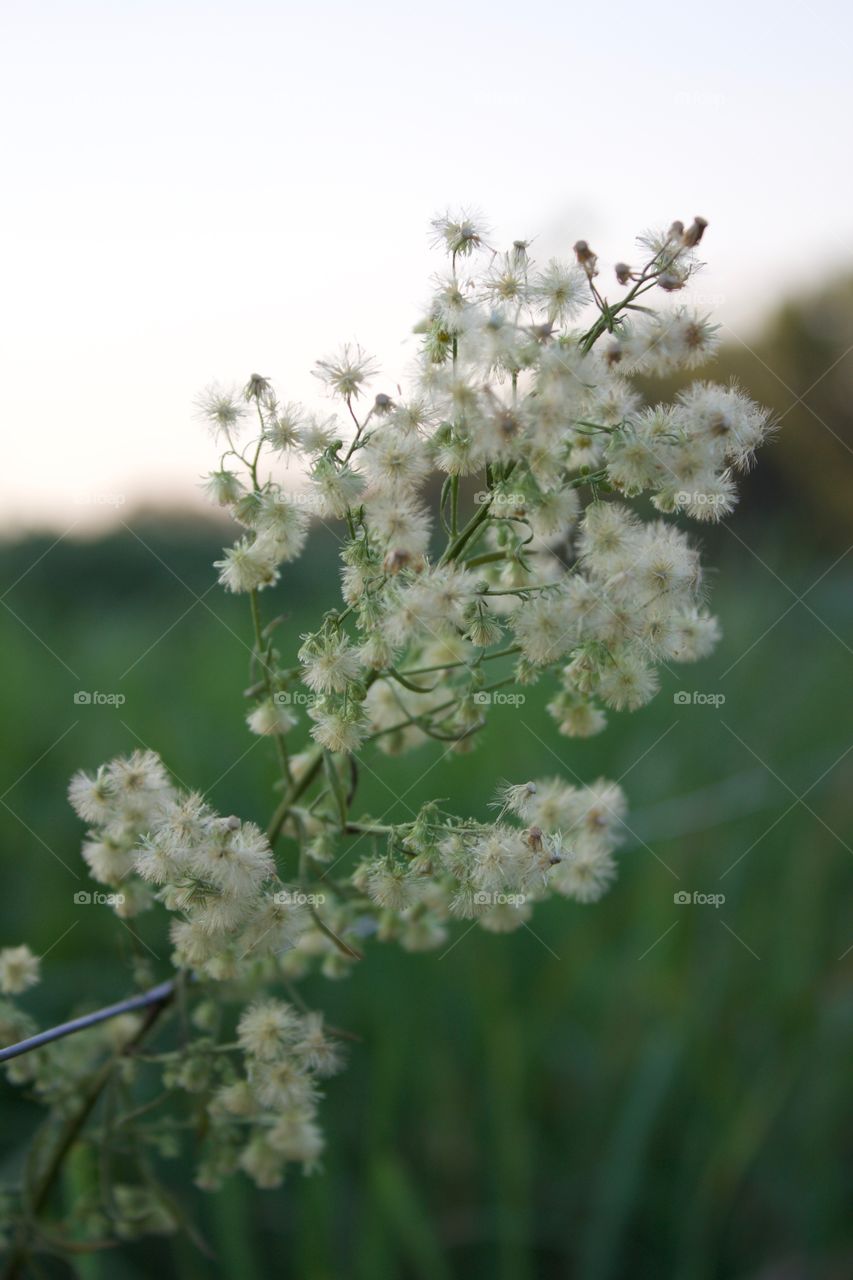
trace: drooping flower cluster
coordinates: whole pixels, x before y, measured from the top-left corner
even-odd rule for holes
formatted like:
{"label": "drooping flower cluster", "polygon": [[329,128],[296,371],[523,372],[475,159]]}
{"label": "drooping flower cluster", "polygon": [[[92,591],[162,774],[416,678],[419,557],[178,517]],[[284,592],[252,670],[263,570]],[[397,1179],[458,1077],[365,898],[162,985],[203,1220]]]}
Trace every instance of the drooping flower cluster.
{"label": "drooping flower cluster", "polygon": [[[313,1168],[323,1147],[317,1123],[318,1080],[337,1069],[340,1054],[319,1016],[280,996],[316,966],[329,978],[350,974],[371,937],[418,951],[444,946],[458,918],[498,933],[524,926],[536,903],[553,895],[587,904],[601,897],[614,878],[626,800],[616,784],[571,785],[560,777],[503,785],[491,813],[453,814],[426,796],[412,820],[384,825],[360,812],[355,757],[372,747],[396,756],[437,740],[445,752],[469,752],[506,687],[550,681],[549,710],[561,734],[583,738],[604,729],[607,712],[641,708],[658,690],[658,665],[697,660],[711,651],[720,632],[705,607],[700,555],[672,516],[716,521],[734,509],[736,472],[746,469],[769,428],[768,415],[737,388],[697,380],[668,404],[644,404],[636,378],[700,368],[715,352],[716,328],[707,316],[668,297],[689,287],[706,223],[700,218],[640,238],[640,265],[615,264],[620,301],[604,297],[596,252],[579,239],[570,259],[534,264],[524,239],[499,252],[477,216],[461,213],[436,218],[432,231],[448,257],[417,324],[418,350],[406,389],[372,389],[379,365],[356,344],[317,362],[315,374],[340,410],[330,413],[280,400],[269,379],[254,374],[240,392],[212,386],[198,404],[223,452],[204,487],[242,531],[216,564],[224,589],[249,596],[254,637],[248,728],[275,745],[281,795],[267,828],[215,813],[203,797],[176,789],[158,756],[140,751],[71,781],[70,800],[90,829],[82,853],[95,880],[111,888],[114,909],[125,918],[157,903],[171,914],[172,960],[196,1006],[182,1047],[159,1056],[166,1084],[203,1097],[207,1138],[198,1182],[208,1188],[239,1167],[263,1187],[277,1186],[288,1160]],[[260,596],[303,551],[312,521],[341,533],[341,601],[299,638],[262,622]],[[0,988],[20,992],[38,975],[33,957],[15,948],[0,954]],[[655,289],[664,296],[660,311],[639,301]],[[243,1009],[228,1027],[226,996]]]}
{"label": "drooping flower cluster", "polygon": [[441,818],[436,805],[427,803],[415,821],[399,831],[399,847],[390,844],[384,856],[365,860],[356,868],[351,881],[382,910],[378,920],[379,937],[395,939],[409,950],[425,950],[444,944],[448,937],[447,924],[455,918],[473,919],[489,932],[514,932],[529,920],[535,903],[555,894],[584,903],[599,899],[616,873],[612,853],[622,840],[625,799],[619,787],[600,779],[590,787],[574,787],[557,778],[506,786],[499,793],[496,822],[459,824]]}
{"label": "drooping flower cluster", "polygon": [[209,1107],[211,1126],[198,1182],[206,1189],[214,1189],[238,1166],[262,1188],[273,1188],[281,1184],[285,1163],[298,1162],[309,1171],[316,1166],[325,1144],[315,1118],[319,1094],[316,1081],[336,1073],[342,1064],[340,1050],[324,1029],[321,1015],[312,1012],[304,1014],[282,1000],[268,999],[249,1006],[240,1017],[237,1034],[246,1069],[219,1086]]}
{"label": "drooping flower cluster", "polygon": [[[158,902],[172,913],[173,962],[201,987],[212,982],[260,988],[303,977],[317,960],[329,977],[348,972],[359,955],[355,943],[372,935],[416,951],[444,945],[453,919],[473,919],[493,933],[517,929],[529,919],[534,904],[553,893],[586,903],[602,895],[616,872],[612,854],[619,842],[625,803],[619,788],[604,781],[578,788],[557,779],[504,786],[499,793],[495,822],[461,821],[428,802],[414,821],[389,829],[386,851],[359,862],[333,890],[323,879],[323,892],[309,893],[278,879],[268,839],[253,824],[218,816],[199,795],[183,793],[173,786],[159,757],[148,751],[117,759],[92,774],[75,774],[68,793],[79,816],[92,824],[83,852],[93,878],[114,891],[107,901],[125,918]],[[238,1022],[236,1047],[244,1056],[244,1070],[216,1051],[217,1002],[202,999],[192,1022],[200,1034],[182,1050],[162,1055],[164,1086],[205,1097],[209,1120],[198,1176],[199,1186],[213,1188],[239,1167],[264,1188],[278,1185],[287,1161],[315,1167],[323,1146],[315,1114],[320,1096],[316,1081],[337,1071],[341,1053],[323,1028],[321,1016],[266,997],[245,1010]],[[20,992],[36,978],[38,962],[24,947],[0,952],[4,990]],[[308,839],[310,854],[320,867],[327,824],[296,804],[288,815],[289,828]],[[42,1061],[43,1091],[49,1097],[55,1072],[50,1059]]]}

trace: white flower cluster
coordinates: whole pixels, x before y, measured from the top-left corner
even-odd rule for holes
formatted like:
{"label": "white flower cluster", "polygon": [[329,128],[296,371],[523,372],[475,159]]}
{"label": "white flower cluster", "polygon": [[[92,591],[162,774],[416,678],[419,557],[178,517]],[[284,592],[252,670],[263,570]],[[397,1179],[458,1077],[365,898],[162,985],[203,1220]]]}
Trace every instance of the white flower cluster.
{"label": "white flower cluster", "polygon": [[[160,758],[151,752],[140,752],[100,768],[95,775],[77,773],[68,792],[79,817],[94,824],[83,850],[94,879],[122,890],[114,898],[131,902],[133,913],[157,900],[179,917],[172,922],[173,962],[199,979],[228,980],[280,977],[280,957],[293,948],[311,921],[300,894],[283,886],[277,876],[269,842],[256,825],[218,816],[199,795],[182,793],[172,785]],[[198,1181],[207,1188],[218,1184],[223,1174],[240,1166],[262,1187],[278,1185],[285,1161],[296,1161],[314,1167],[323,1146],[315,1119],[318,1094],[313,1078],[331,1074],[340,1061],[336,1045],[325,1035],[319,1015],[299,1012],[280,1001],[268,1001],[245,1010],[238,1025],[238,1045],[246,1056],[247,1074],[216,1085],[221,1072],[211,1067],[209,1048],[205,1040],[170,1061],[163,1083],[210,1094],[210,1131]],[[0,953],[0,976],[6,983],[4,990],[21,990],[34,979],[34,958],[20,948]],[[128,915],[126,905],[114,908]]]}
{"label": "white flower cluster", "polygon": [[[559,663],[560,692],[550,705],[562,733],[586,737],[605,726],[605,710],[640,707],[657,691],[656,663],[699,659],[711,650],[719,630],[704,609],[699,557],[677,526],[644,520],[623,502],[646,494],[663,516],[679,512],[701,521],[721,519],[736,503],[734,473],[748,466],[769,428],[768,415],[735,387],[696,382],[672,403],[645,407],[633,375],[665,374],[702,365],[716,349],[716,326],[686,304],[654,311],[638,301],[653,288],[672,295],[689,284],[706,224],[702,218],[640,237],[641,267],[617,263],[615,277],[629,292],[615,305],[601,296],[598,258],[583,240],[574,246],[574,261],[535,266],[522,239],[501,254],[488,246],[488,231],[476,216],[461,214],[436,218],[433,231],[450,258],[417,328],[423,342],[408,395],[377,394],[361,417],[356,410],[378,368],[359,346],[318,362],[315,373],[348,413],[351,424],[278,401],[267,379],[253,376],[241,397],[212,390],[205,400],[205,416],[229,445],[209,483],[216,496],[250,532],[218,562],[226,588],[253,592],[275,581],[282,561],[301,550],[309,514],[347,521],[341,573],[344,607],[304,640],[300,653],[314,740],[333,753],[355,753],[368,737],[388,752],[406,751],[432,735],[467,751],[485,716],[486,663],[508,652],[517,653],[516,680],[526,684]],[[283,734],[293,728],[293,714],[274,716],[270,699],[293,683],[293,672],[267,671],[267,700],[250,722],[255,731]],[[300,464],[309,488],[288,490],[257,470],[263,452]],[[234,436],[255,414],[256,436],[239,451]],[[431,500],[434,484],[442,487],[436,511]]]}
{"label": "white flower cluster", "polygon": [[285,1163],[298,1162],[308,1171],[316,1167],[323,1149],[323,1139],[315,1118],[319,1094],[316,1081],[334,1074],[341,1066],[341,1052],[325,1031],[320,1014],[302,1013],[283,1000],[267,999],[249,1006],[238,1021],[238,1043],[245,1060],[245,1071],[219,1086],[208,1107],[211,1125],[198,1182],[205,1189],[218,1189],[223,1178],[239,1166],[261,1188],[274,1188],[281,1184]]}
{"label": "white flower cluster", "polygon": [[502,787],[495,805],[500,811],[496,822],[459,824],[428,803],[415,821],[402,828],[383,856],[362,861],[351,880],[380,910],[377,927],[380,938],[396,940],[408,950],[429,950],[447,942],[447,925],[455,918],[471,919],[490,932],[514,932],[530,919],[534,905],[554,893],[584,903],[598,900],[616,874],[612,853],[621,841],[626,800],[619,787],[602,779],[588,787],[574,787],[557,778]]}
{"label": "white flower cluster", "polygon": [[[71,780],[70,802],[90,828],[82,853],[94,879],[114,889],[115,911],[129,917],[157,903],[171,912],[173,953],[185,996],[198,996],[181,1048],[161,1055],[166,1086],[202,1096],[207,1137],[198,1183],[208,1188],[239,1167],[263,1187],[277,1186],[288,1160],[313,1168],[323,1148],[317,1124],[318,1080],[338,1069],[339,1051],[319,1016],[279,997],[317,964],[328,978],[349,974],[370,936],[417,951],[443,946],[454,919],[470,919],[492,932],[525,925],[535,903],[555,894],[584,904],[599,899],[613,880],[626,803],[620,788],[604,779],[577,787],[557,778],[503,785],[492,820],[449,813],[425,797],[415,820],[387,825],[357,814],[358,754],[368,743],[396,755],[434,739],[458,754],[472,749],[502,688],[552,680],[550,711],[561,733],[581,738],[602,730],[607,710],[635,709],[655,695],[659,663],[694,661],[710,652],[720,632],[705,608],[699,554],[672,515],[717,521],[735,505],[734,473],[746,469],[769,429],[768,415],[735,387],[696,381],[668,404],[645,405],[636,378],[698,368],[713,354],[717,333],[709,318],[680,303],[655,312],[642,301],[654,289],[667,297],[689,286],[706,223],[700,218],[640,238],[640,265],[615,264],[620,301],[603,296],[597,255],[584,240],[574,244],[573,260],[533,264],[523,239],[499,253],[479,217],[466,213],[436,218],[432,230],[448,257],[418,324],[419,350],[407,391],[368,393],[378,365],[357,345],[318,362],[314,373],[341,408],[341,417],[280,401],[269,380],[254,374],[240,392],[211,386],[199,403],[222,453],[204,487],[242,529],[216,566],[225,590],[249,596],[254,636],[248,727],[275,745],[281,796],[267,828],[215,813],[202,796],[176,789],[158,755],[142,751]],[[304,549],[312,521],[342,521],[341,600],[282,656],[282,628],[263,624],[259,596]],[[13,995],[37,980],[39,962],[22,947],[0,952],[0,990]],[[286,838],[293,874],[280,877],[273,850]],[[369,855],[347,863],[351,837],[369,841]],[[154,1220],[152,1205],[130,1187],[127,1203]],[[234,1028],[223,1011],[229,995],[243,1007]],[[309,738],[293,752],[303,706]]]}
{"label": "white flower cluster", "polygon": [[68,788],[71,802],[80,817],[93,824],[82,852],[94,879],[119,890],[113,907],[119,915],[132,916],[158,900],[178,916],[171,928],[175,963],[217,980],[232,979],[294,945],[308,919],[304,910],[285,901],[287,892],[277,876],[269,840],[255,824],[216,814],[198,794],[180,792],[171,783],[161,759],[151,751],[140,751],[102,767],[93,775],[80,771]]}
{"label": "white flower cluster", "polygon": [[[370,935],[419,951],[444,945],[453,919],[475,919],[486,931],[507,932],[525,925],[535,904],[554,893],[583,903],[596,900],[611,883],[626,803],[619,787],[601,780],[589,787],[574,787],[557,778],[502,787],[494,806],[499,810],[495,822],[463,822],[428,802],[414,821],[390,829],[386,853],[363,860],[341,881],[322,880],[322,895],[285,888],[277,876],[269,842],[255,825],[216,815],[200,797],[174,788],[159,757],[150,752],[139,752],[73,778],[68,792],[78,814],[91,824],[83,854],[95,879],[116,889],[115,909],[126,915],[158,902],[172,913],[173,962],[201,984],[231,982],[235,995],[303,977],[318,960],[327,976],[342,976],[360,956],[353,943]],[[316,1014],[268,996],[248,1007],[239,1018],[236,1046],[246,1058],[243,1072],[218,1052],[214,1032],[218,1002],[202,1000],[192,1022],[202,1035],[163,1057],[165,1086],[205,1096],[209,1123],[198,1175],[199,1186],[212,1190],[239,1167],[261,1187],[277,1187],[287,1161],[315,1168],[323,1147],[316,1114],[320,1096],[316,1081],[337,1071],[341,1055]],[[286,830],[307,840],[309,857],[322,867],[328,824],[325,817],[293,804]],[[35,979],[38,962],[22,947],[0,953],[0,970],[9,991],[21,991]],[[42,1063],[46,1095],[56,1088],[56,1065]],[[308,777],[308,763],[293,759],[297,776]],[[322,915],[309,905],[322,901]]]}

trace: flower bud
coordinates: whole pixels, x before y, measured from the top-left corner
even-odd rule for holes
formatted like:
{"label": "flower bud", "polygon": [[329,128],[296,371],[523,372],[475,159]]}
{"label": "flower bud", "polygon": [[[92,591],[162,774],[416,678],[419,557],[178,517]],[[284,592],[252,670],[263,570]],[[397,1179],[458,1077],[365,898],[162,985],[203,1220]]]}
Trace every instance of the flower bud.
{"label": "flower bud", "polygon": [[243,396],[246,401],[252,400],[259,401],[268,395],[271,389],[269,380],[263,376],[253,373],[246,384],[243,391]]}
{"label": "flower bud", "polygon": [[578,263],[585,271],[590,278],[597,273],[597,256],[590,248],[588,244],[585,240],[578,240],[573,247]]}
{"label": "flower bud", "polygon": [[698,245],[708,224],[706,219],[696,215],[693,222],[683,235],[683,242],[686,248],[693,248]]}

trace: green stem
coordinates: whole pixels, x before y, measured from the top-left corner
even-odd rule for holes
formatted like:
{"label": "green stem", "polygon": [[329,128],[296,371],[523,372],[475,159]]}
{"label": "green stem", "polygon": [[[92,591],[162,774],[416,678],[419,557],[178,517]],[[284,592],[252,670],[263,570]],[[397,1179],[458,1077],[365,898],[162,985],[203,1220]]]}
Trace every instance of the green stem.
{"label": "green stem", "polygon": [[[386,734],[394,732],[412,725],[420,728],[425,732],[429,732],[422,723],[426,716],[410,716],[396,724],[380,730],[369,736],[369,740],[374,740]],[[458,706],[460,697],[456,696],[430,710],[429,715],[431,719],[439,712]],[[514,683],[515,677],[510,676],[486,686],[477,692],[490,692]]]}
{"label": "green stem", "polygon": [[[272,674],[263,652],[264,648],[258,593],[253,589],[249,594],[255,639],[255,648],[262,671],[262,677],[268,698],[272,701],[275,692],[273,684]],[[288,752],[283,734],[277,732],[273,734],[275,740],[281,773],[286,786],[290,786],[292,779]]]}
{"label": "green stem", "polygon": [[346,834],[355,834],[360,833],[364,834],[385,835],[390,834],[400,829],[400,827],[407,824],[399,824],[397,827],[390,825],[348,821],[345,828]]}
{"label": "green stem", "polygon": [[[466,667],[470,664],[464,660],[408,670],[400,674],[407,676],[420,675],[462,667]],[[484,654],[480,661],[486,661],[512,655],[520,651],[521,645],[516,644],[495,652]]]}
{"label": "green stem", "polygon": [[634,298],[654,287],[655,277],[649,278],[645,272],[621,302],[607,308],[607,312],[599,317],[580,341],[580,347],[584,354],[588,352],[603,333],[612,330],[614,318],[623,310],[630,305]]}
{"label": "green stem", "polygon": [[471,538],[489,517],[490,513],[490,502],[485,502],[478,510],[458,535],[452,539],[440,560],[438,565],[443,565],[457,559],[459,555]]}
{"label": "green stem", "polygon": [[342,953],[356,960],[361,960],[364,958],[362,953],[355,948],[351,946],[331,930],[324,922],[317,912],[316,908],[312,907],[311,914],[315,924],[334,944]]}
{"label": "green stem", "polygon": [[310,786],[322,766],[323,760],[323,749],[319,747],[312,753],[313,757],[303,776],[288,789],[272,817],[267,832],[267,836],[271,845],[278,836],[294,803]]}
{"label": "green stem", "polygon": [[506,551],[494,551],[475,556],[463,562],[466,568],[472,568],[487,564],[500,562],[508,558]]}

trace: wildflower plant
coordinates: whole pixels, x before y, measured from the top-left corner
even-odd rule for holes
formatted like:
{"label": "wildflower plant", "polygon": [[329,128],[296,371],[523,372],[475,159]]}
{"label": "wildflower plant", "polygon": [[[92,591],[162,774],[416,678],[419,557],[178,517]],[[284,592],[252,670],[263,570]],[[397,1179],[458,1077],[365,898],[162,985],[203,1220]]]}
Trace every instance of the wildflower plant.
{"label": "wildflower plant", "polygon": [[[377,363],[358,346],[346,346],[314,367],[330,403],[325,412],[284,401],[268,379],[254,374],[240,391],[212,386],[198,402],[220,454],[204,484],[210,499],[232,515],[238,533],[215,564],[223,590],[246,596],[254,636],[247,730],[268,739],[277,759],[279,796],[266,825],[215,812],[203,796],[180,789],[157,754],[140,751],[71,780],[70,801],[88,829],[82,858],[125,919],[153,909],[168,918],[176,977],[167,985],[181,1025],[161,1050],[150,1048],[151,1032],[168,1001],[14,1059],[8,1070],[52,1107],[58,1131],[30,1172],[29,1205],[43,1206],[62,1158],[84,1130],[74,1119],[81,1095],[94,1119],[88,1139],[105,1147],[102,1184],[76,1215],[77,1230],[93,1236],[175,1230],[183,1217],[148,1174],[111,1184],[110,1163],[134,1170],[132,1151],[170,1155],[180,1128],[165,1115],[183,1109],[200,1135],[197,1184],[214,1189],[239,1169],[263,1189],[279,1186],[287,1164],[316,1169],[324,1149],[318,1114],[323,1082],[342,1066],[341,1036],[299,997],[298,982],[317,968],[330,979],[348,976],[373,939],[418,951],[445,947],[459,919],[498,933],[520,928],[546,897],[593,903],[611,886],[627,804],[619,786],[602,778],[577,786],[558,776],[504,783],[488,813],[453,813],[428,794],[404,822],[376,822],[359,804],[359,761],[373,752],[414,753],[433,739],[460,756],[474,749],[500,687],[547,683],[555,732],[580,739],[603,731],[609,713],[640,708],[657,693],[659,665],[694,661],[712,651],[720,630],[707,610],[699,553],[678,519],[717,521],[736,505],[736,481],[769,431],[768,414],[736,387],[697,380],[670,403],[645,403],[636,380],[704,367],[718,343],[715,324],[679,299],[695,272],[704,219],[642,236],[636,265],[615,264],[619,301],[608,301],[597,256],[585,241],[576,242],[571,260],[534,264],[526,240],[499,251],[477,215],[447,214],[432,223],[444,262],[418,324],[419,352],[406,391],[382,384]],[[265,615],[288,565],[304,552],[311,523],[333,524],[340,543],[340,602],[299,638]],[[0,953],[5,1041],[30,1033],[28,1017],[9,1001],[38,979],[38,963],[23,946]],[[121,1080],[109,1125],[95,1105],[112,1078]],[[39,1237],[26,1213],[18,1237],[19,1252]]]}

